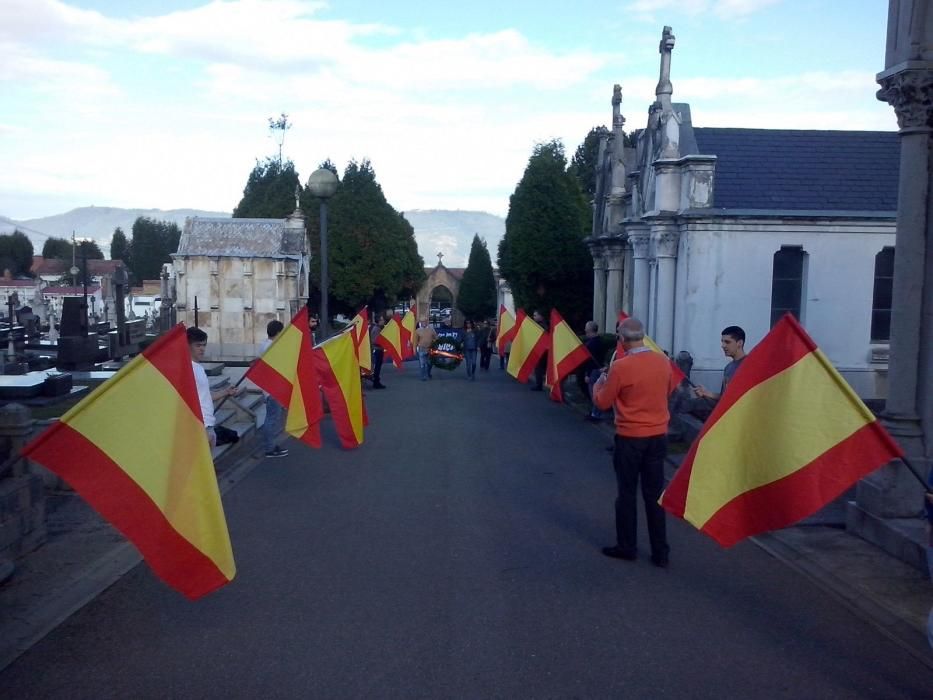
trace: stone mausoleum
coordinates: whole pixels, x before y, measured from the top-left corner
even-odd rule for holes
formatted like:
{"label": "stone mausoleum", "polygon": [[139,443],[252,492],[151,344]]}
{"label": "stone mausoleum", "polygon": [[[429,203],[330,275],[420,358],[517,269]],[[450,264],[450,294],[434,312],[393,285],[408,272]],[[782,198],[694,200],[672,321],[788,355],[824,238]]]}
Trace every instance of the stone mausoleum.
{"label": "stone mausoleum", "polygon": [[197,325],[208,334],[208,358],[221,360],[242,360],[255,358],[260,343],[266,336],[266,324],[275,318],[286,324],[307,300],[309,279],[309,254],[304,216],[297,210],[285,219],[188,218],[185,223],[177,253],[173,254],[177,318],[187,325]]}
{"label": "stone mausoleum", "polygon": [[885,398],[898,187],[899,147],[897,132],[785,130],[696,127],[692,122],[689,104],[672,102],[671,59],[675,38],[666,26],[660,44],[660,78],[645,128],[635,131],[633,148],[624,146],[621,86],[616,85],[612,99],[612,129],[600,143],[593,225],[588,244],[594,260],[593,316],[605,329],[613,329],[620,308],[644,321],[655,342],[673,355],[686,350],[693,358],[693,379],[717,389],[725,360],[720,347],[720,330],[729,325],[741,325],[748,334],[747,347],[752,348],[786,311],[795,315],[859,394],[867,398]]}

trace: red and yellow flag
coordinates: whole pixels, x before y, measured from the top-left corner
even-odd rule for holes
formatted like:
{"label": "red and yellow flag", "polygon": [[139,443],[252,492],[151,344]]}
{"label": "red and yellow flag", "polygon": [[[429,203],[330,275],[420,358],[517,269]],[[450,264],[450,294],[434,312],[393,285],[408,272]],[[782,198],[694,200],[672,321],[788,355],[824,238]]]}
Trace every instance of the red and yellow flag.
{"label": "red and yellow flag", "polygon": [[356,357],[353,339],[351,333],[342,333],[325,341],[313,349],[313,357],[314,367],[334,421],[343,448],[355,448],[363,442],[363,427],[365,422],[359,366]]}
{"label": "red and yellow flag", "polygon": [[416,328],[415,307],[411,306],[405,313],[400,322],[401,329],[400,335],[402,355],[403,359],[414,357],[415,353],[413,340]]}
{"label": "red and yellow flag", "polygon": [[397,368],[401,369],[404,358],[403,339],[403,331],[400,319],[396,313],[391,318],[387,320],[376,340],[377,345],[383,348]]}
{"label": "red and yellow flag", "polygon": [[549,336],[533,319],[525,314],[524,310],[520,310],[516,319],[516,332],[513,340],[507,368],[508,373],[522,383],[526,382],[540,359],[548,347]]}
{"label": "red and yellow flag", "polygon": [[827,504],[868,473],[902,455],[902,451],[793,317],[786,314],[757,347],[749,353],[715,408],[659,502],[668,512],[683,518],[727,548],[754,534],[791,525]]}
{"label": "red and yellow flag", "polygon": [[[669,358],[671,366],[672,376],[671,393],[673,393],[687,377],[673,359]],[[654,352],[669,357],[649,336],[645,335],[644,340],[644,344]],[[621,322],[629,318],[628,314],[620,310],[618,316],[618,322]]]}
{"label": "red and yellow flag", "polygon": [[291,322],[275,339],[266,351],[246,373],[246,377],[271,395],[287,411],[285,425],[286,432],[313,447],[321,447],[319,423],[323,416],[323,408],[318,381],[312,365],[313,342],[309,328],[308,308],[304,306],[294,317]]}
{"label": "red and yellow flag", "polygon": [[184,326],[179,324],[61,417],[59,421],[24,448],[23,455],[39,463],[65,480],[97,511],[132,542],[157,576],[190,599],[197,599],[228,583],[236,575],[233,555],[199,400]]}
{"label": "red and yellow flag", "polygon": [[565,378],[591,357],[587,349],[557,311],[552,309],[550,320],[550,351],[548,356],[546,382],[550,389],[550,399],[561,403],[563,399],[561,384]]}
{"label": "red and yellow flag", "polygon": [[500,305],[497,327],[496,345],[498,354],[505,354],[505,347],[507,343],[513,340],[518,328],[516,320],[504,305]]}
{"label": "red and yellow flag", "polygon": [[360,368],[370,372],[372,371],[372,353],[370,337],[369,333],[370,329],[368,311],[367,307],[363,307],[351,321],[354,344],[356,355]]}

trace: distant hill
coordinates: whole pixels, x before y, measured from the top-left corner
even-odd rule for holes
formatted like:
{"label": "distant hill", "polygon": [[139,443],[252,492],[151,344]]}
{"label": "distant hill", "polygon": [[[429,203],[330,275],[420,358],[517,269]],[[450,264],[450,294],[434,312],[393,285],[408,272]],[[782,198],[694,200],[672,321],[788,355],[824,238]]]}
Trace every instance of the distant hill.
{"label": "distant hill", "polygon": [[0,233],[11,233],[15,227],[28,235],[33,244],[36,254],[40,254],[45,241],[49,237],[70,238],[73,231],[78,237],[93,238],[105,253],[109,255],[109,245],[115,228],[122,227],[128,238],[136,218],[143,217],[174,222],[182,227],[187,216],[230,217],[230,212],[215,212],[192,209],[163,210],[159,209],[128,209],[112,207],[92,207],[78,208],[65,213],[46,217],[17,221],[0,216]]}
{"label": "distant hill", "polygon": [[[45,241],[48,237],[70,238],[73,230],[78,237],[93,238],[108,257],[113,230],[120,226],[129,238],[134,220],[142,216],[160,220],[174,221],[181,227],[186,217],[196,216],[213,217],[230,217],[229,213],[187,209],[162,210],[158,209],[127,209],[111,207],[81,207],[62,214],[40,218],[16,221],[0,216],[0,234],[7,234],[18,228],[31,238],[36,254],[40,254]],[[477,234],[486,241],[494,267],[499,243],[504,234],[505,220],[501,217],[478,211],[440,210],[413,210],[403,213],[413,227],[419,250],[427,266],[432,267],[437,263],[437,252],[444,252],[443,263],[449,267],[464,267],[467,263],[473,236]]]}
{"label": "distant hill", "polygon": [[420,253],[424,259],[426,266],[431,267],[437,264],[437,252],[444,252],[443,263],[449,267],[465,267],[468,261],[473,235],[477,234],[486,241],[492,262],[495,268],[499,242],[504,235],[505,227],[505,219],[499,216],[479,211],[445,210],[412,210],[404,212],[405,218],[412,224]]}

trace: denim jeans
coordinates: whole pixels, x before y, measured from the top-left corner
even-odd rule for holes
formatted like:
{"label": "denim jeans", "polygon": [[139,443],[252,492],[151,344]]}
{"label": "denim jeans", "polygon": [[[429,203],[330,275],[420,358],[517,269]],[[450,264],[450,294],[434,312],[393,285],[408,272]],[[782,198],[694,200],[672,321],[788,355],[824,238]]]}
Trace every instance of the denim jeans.
{"label": "denim jeans", "polygon": [[468,349],[464,351],[466,369],[467,377],[472,379],[475,375],[476,369],[476,361],[477,349]]}
{"label": "denim jeans", "polygon": [[277,436],[281,431],[283,427],[284,415],[284,408],[273,398],[267,395],[265,404],[266,408],[265,419],[260,429],[260,435],[264,452],[270,452],[276,448],[275,440]]}
{"label": "denim jeans", "polygon": [[417,351],[419,362],[420,374],[421,380],[427,380],[430,376],[430,357],[428,349],[418,347]]}

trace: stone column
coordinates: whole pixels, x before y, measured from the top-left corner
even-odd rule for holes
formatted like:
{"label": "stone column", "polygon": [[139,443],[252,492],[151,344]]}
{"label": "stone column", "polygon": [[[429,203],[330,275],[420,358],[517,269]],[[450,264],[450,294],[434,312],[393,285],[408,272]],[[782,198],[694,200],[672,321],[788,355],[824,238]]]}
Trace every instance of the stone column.
{"label": "stone column", "polygon": [[[933,213],[931,206],[933,159],[931,152],[933,128],[933,14],[925,0],[892,0],[889,5],[886,69],[876,77],[881,86],[877,97],[893,106],[897,117],[901,144],[889,369],[889,389],[883,421],[914,466],[926,476],[933,462],[933,344]],[[923,543],[921,538],[905,543],[897,520],[919,515],[923,502],[921,485],[899,461],[886,466],[859,482],[855,509],[847,512],[847,525],[862,536],[916,565],[912,552],[922,559]]]}
{"label": "stone column", "polygon": [[33,431],[34,424],[29,411],[25,406],[13,403],[0,408],[0,450],[5,454],[0,454],[0,582],[13,573],[12,561],[40,546],[46,540],[45,495],[42,478],[29,469],[27,461],[18,455]]}
{"label": "stone column", "polygon": [[649,242],[650,234],[646,227],[639,226],[638,228],[630,228],[628,239],[632,248],[633,268],[632,295],[632,315],[647,324],[648,320],[650,282],[649,256]]}
{"label": "stone column", "polygon": [[601,325],[606,332],[611,332],[615,327],[618,314],[622,307],[623,274],[624,262],[624,244],[621,238],[614,238],[607,241],[606,260],[607,277],[605,315]]}
{"label": "stone column", "polygon": [[592,320],[601,323],[605,316],[606,310],[606,265],[605,248],[601,239],[591,238],[587,240],[587,245],[593,258],[593,271],[594,275]]}
{"label": "stone column", "polygon": [[651,234],[651,253],[656,262],[656,290],[654,296],[656,303],[655,313],[652,322],[654,333],[653,339],[660,347],[673,355],[673,342],[676,264],[679,239],[679,230],[675,223],[653,224]]}
{"label": "stone column", "polygon": [[626,234],[624,248],[622,304],[622,309],[631,314],[632,312],[633,280],[634,252],[630,241]]}

